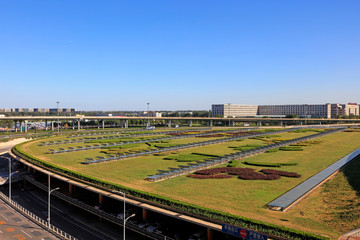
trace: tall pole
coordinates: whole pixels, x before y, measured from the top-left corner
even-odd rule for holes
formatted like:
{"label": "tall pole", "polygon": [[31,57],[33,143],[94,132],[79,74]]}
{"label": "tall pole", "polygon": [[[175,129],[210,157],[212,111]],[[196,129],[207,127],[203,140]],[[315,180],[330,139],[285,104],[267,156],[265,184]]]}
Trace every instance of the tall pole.
{"label": "tall pole", "polygon": [[59,131],[59,101],[55,102],[57,103],[57,108],[58,122],[58,133]]}
{"label": "tall pole", "polygon": [[148,108],[147,113],[148,117],[148,121],[147,126],[151,125],[150,124],[149,117],[149,107],[150,103],[148,102],[147,104]]}
{"label": "tall pole", "polygon": [[122,195],[123,197],[123,240],[125,240],[125,232],[126,226],[125,228],[126,220],[126,214],[125,210],[126,204],[125,206],[126,197],[124,192],[118,191],[111,191],[114,193],[118,193]]}
{"label": "tall pole", "polygon": [[128,219],[130,219],[130,218],[135,216],[135,214],[132,214],[132,215],[125,219],[125,215],[124,218],[124,229],[123,236],[123,240],[125,240],[125,225]]}
{"label": "tall pole", "polygon": [[8,158],[9,162],[9,199],[11,202],[11,157]]}
{"label": "tall pole", "polygon": [[59,187],[51,190],[50,181],[50,173],[48,176],[48,228],[50,228],[50,197],[52,192],[57,190],[60,189]]}

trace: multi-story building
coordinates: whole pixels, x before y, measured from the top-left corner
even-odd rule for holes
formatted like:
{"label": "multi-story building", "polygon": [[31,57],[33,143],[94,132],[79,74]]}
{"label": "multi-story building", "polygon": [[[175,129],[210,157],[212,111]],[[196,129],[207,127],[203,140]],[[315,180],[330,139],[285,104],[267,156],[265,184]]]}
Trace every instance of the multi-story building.
{"label": "multi-story building", "polygon": [[228,117],[245,117],[254,116],[258,115],[258,106],[256,105],[249,105],[229,104],[213,104],[212,107],[212,115],[213,117],[217,116]]}
{"label": "multi-story building", "polygon": [[341,116],[348,116],[352,115],[355,116],[359,116],[359,105],[355,103],[349,103],[347,104],[331,104],[331,117],[334,118]]}
{"label": "multi-story building", "polygon": [[212,104],[212,116],[233,117],[243,117],[266,116],[274,116],[283,117],[291,114],[295,114],[301,117],[329,118],[332,116],[331,103],[325,104],[306,104],[284,105],[250,105],[228,104]]}
{"label": "multi-story building", "polygon": [[328,104],[315,104],[317,105],[307,104],[285,105],[259,105],[259,110],[258,115],[286,115],[295,114],[301,117],[305,117],[326,118],[331,118],[331,104],[327,103]]}

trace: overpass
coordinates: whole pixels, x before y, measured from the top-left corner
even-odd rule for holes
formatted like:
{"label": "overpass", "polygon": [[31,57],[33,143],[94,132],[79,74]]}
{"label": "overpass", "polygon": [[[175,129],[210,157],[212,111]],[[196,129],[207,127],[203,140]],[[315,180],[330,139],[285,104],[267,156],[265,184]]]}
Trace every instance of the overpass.
{"label": "overpass", "polygon": [[[33,121],[45,121],[46,125],[49,120],[52,124],[52,130],[54,130],[54,122],[59,121],[72,121],[73,123],[77,122],[77,128],[81,130],[81,121],[85,120],[96,121],[98,122],[98,127],[105,128],[105,121],[116,120],[121,120],[121,127],[128,128],[129,124],[129,121],[134,120],[146,122],[151,120],[164,122],[169,127],[171,127],[172,123],[181,121],[187,123],[191,128],[193,121],[198,121],[207,122],[207,126],[213,126],[214,122],[219,122],[233,126],[237,123],[253,123],[260,126],[264,124],[269,124],[282,126],[283,125],[295,125],[320,124],[360,124],[360,119],[336,119],[314,118],[268,118],[264,117],[260,118],[230,118],[208,117],[150,117],[142,116],[144,117],[128,116],[89,116],[81,115],[79,116],[12,116],[0,118],[0,120],[12,120],[16,123],[24,123],[25,127],[25,133],[27,130],[27,123]],[[18,131],[16,127],[14,131]]]}

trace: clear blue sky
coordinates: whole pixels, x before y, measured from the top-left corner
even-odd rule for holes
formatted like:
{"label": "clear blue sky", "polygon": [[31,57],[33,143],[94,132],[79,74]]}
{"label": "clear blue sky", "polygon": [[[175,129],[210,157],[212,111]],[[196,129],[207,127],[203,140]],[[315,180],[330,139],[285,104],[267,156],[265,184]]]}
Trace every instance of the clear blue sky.
{"label": "clear blue sky", "polygon": [[15,1],[1,0],[0,8],[0,108],[28,107],[56,107],[56,101],[60,101],[60,107],[74,107],[81,110],[145,110],[149,101],[151,110],[210,109],[212,103],[265,104],[292,104],[360,101],[360,0],[297,0],[213,1],[209,0],[119,1],[62,1]]}

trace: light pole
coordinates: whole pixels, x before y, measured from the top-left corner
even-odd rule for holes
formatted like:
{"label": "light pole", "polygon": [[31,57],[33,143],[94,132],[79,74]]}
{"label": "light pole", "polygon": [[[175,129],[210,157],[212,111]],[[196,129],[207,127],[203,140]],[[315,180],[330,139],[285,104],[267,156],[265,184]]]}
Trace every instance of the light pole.
{"label": "light pole", "polygon": [[11,176],[16,173],[20,171],[13,172],[12,174],[11,169],[11,157],[2,157],[8,159],[9,163],[9,179],[8,177],[9,181],[9,199],[11,202],[11,184],[12,186],[11,181]]}
{"label": "light pole", "polygon": [[59,101],[55,102],[57,103],[57,109],[58,123],[58,127],[57,125],[58,129],[58,133],[59,131]]}
{"label": "light pole", "polygon": [[50,197],[52,192],[60,189],[59,187],[51,190],[50,181],[50,173],[48,176],[48,220],[47,218],[48,222],[48,228],[50,228]]}
{"label": "light pole", "polygon": [[125,209],[126,205],[125,206],[126,201],[126,197],[124,192],[119,191],[115,191],[115,190],[111,192],[116,193],[118,193],[122,195],[123,197],[123,204],[124,202],[123,207],[123,240],[125,240],[125,229],[126,229],[125,225],[127,220],[131,217],[135,216],[135,214],[132,214],[130,217],[126,218],[126,213]]}
{"label": "light pole", "polygon": [[149,119],[149,107],[150,103],[148,102],[147,104],[148,108],[147,113],[148,117],[147,126],[151,125],[150,124]]}
{"label": "light pole", "polygon": [[130,215],[128,218],[125,219],[125,218],[125,214],[124,217],[125,221],[124,219],[124,227],[123,236],[123,240],[125,240],[125,225],[128,219],[130,219],[130,218],[135,216],[135,214]]}

